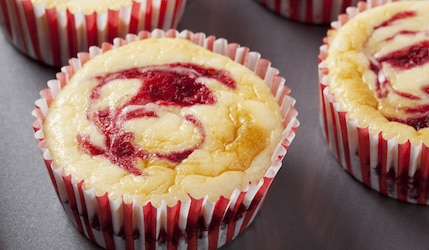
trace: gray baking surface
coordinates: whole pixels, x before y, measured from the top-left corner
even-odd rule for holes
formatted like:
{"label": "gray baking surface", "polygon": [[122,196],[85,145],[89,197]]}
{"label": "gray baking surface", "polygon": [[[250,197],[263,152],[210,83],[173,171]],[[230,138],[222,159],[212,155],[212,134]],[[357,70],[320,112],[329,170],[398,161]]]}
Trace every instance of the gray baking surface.
{"label": "gray baking surface", "polygon": [[[259,214],[247,230],[223,249],[389,249],[429,249],[429,208],[403,203],[383,196],[366,188],[347,174],[334,159],[324,143],[318,119],[318,96],[317,61],[318,51],[328,26],[297,23],[278,16],[267,10],[255,1],[247,0],[189,0],[184,16],[177,30],[189,29],[194,32],[201,32],[238,43],[260,53],[262,57],[270,60],[273,66],[280,70],[297,101],[296,105],[301,125],[284,161],[284,165],[276,177],[263,207]],[[40,64],[21,54],[8,43],[0,33],[0,125],[0,249],[99,249],[88,240],[68,221],[56,196],[33,135],[31,112],[41,89],[46,88],[47,80],[53,79],[57,70]]]}

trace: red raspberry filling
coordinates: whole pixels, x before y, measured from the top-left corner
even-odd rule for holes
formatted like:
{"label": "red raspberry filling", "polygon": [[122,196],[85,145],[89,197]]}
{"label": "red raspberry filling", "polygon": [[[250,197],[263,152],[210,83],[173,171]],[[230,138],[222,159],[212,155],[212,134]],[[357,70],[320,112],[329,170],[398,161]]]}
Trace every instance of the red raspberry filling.
{"label": "red raspberry filling", "polygon": [[[424,40],[410,46],[402,48],[378,58],[374,58],[375,61],[371,62],[370,68],[377,76],[383,73],[383,65],[387,64],[399,71],[404,71],[423,66],[429,62],[429,41]],[[400,108],[407,113],[407,118],[395,117],[385,117],[391,121],[397,121],[412,126],[417,130],[424,128],[429,127],[429,105],[418,105],[411,108]],[[384,79],[381,83],[378,76],[376,85],[377,97],[381,99],[387,97],[390,91],[399,96],[406,99],[420,101],[422,100],[422,98],[412,94],[396,90],[390,81],[387,77],[380,77]],[[386,27],[392,25],[395,21],[407,18],[414,17],[417,13],[410,11],[406,11],[397,14],[388,20],[379,25],[375,29]],[[399,32],[392,37],[387,38],[386,40],[392,40],[397,35],[416,35],[415,31],[404,30]],[[429,86],[423,86],[422,91],[429,94]],[[410,79],[411,82],[414,79]]]}
{"label": "red raspberry filling", "polygon": [[[134,165],[137,159],[147,160],[153,157],[175,163],[180,163],[203,144],[205,139],[205,133],[202,123],[192,115],[185,115],[184,120],[196,128],[200,135],[201,140],[195,146],[176,151],[166,153],[158,152],[149,152],[134,143],[134,133],[125,130],[123,126],[126,121],[139,118],[154,119],[158,117],[156,111],[146,109],[146,104],[152,103],[160,107],[165,106],[186,107],[196,105],[210,105],[216,103],[216,98],[212,91],[203,83],[202,78],[214,79],[231,89],[235,89],[235,82],[227,71],[202,67],[198,65],[187,63],[174,63],[163,65],[134,68],[95,77],[98,83],[91,93],[87,117],[90,121],[105,138],[103,147],[92,144],[90,135],[82,134],[77,135],[80,150],[92,156],[104,156],[114,164],[134,175],[143,175],[142,171]],[[138,79],[141,85],[136,94],[129,100],[117,108],[108,107],[94,112],[90,112],[100,98],[101,92],[104,86],[111,81],[122,79]]]}

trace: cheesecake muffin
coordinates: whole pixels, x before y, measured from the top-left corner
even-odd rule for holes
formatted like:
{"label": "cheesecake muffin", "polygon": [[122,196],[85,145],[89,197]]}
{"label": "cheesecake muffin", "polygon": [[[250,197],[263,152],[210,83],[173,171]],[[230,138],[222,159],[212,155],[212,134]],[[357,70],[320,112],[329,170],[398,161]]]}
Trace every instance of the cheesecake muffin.
{"label": "cheesecake muffin", "polygon": [[176,28],[185,8],[186,0],[93,0],[89,1],[81,0],[3,0],[0,4],[0,25],[5,36],[18,50],[36,60],[49,65],[59,67],[66,64],[68,59],[75,56],[78,51],[87,51],[90,46],[100,46],[104,42],[111,42],[116,37],[122,37],[129,33],[137,34],[141,30],[150,30],[157,28],[166,30]]}
{"label": "cheesecake muffin", "polygon": [[321,49],[319,69],[321,106],[321,119],[328,144],[342,165],[348,172],[366,185],[384,194],[402,201],[421,204],[428,204],[429,188],[429,84],[428,80],[429,76],[429,1],[402,1],[389,3],[385,1],[379,5],[370,6],[362,2],[357,7],[352,9],[338,21],[334,22]]}
{"label": "cheesecake muffin", "polygon": [[305,23],[315,24],[319,24],[328,23],[335,20],[339,14],[345,12],[347,7],[356,5],[359,0],[334,0],[336,1],[328,0],[255,0],[263,6],[273,12],[277,14],[292,20]]}
{"label": "cheesecake muffin", "polygon": [[166,247],[212,249],[222,246],[234,238],[248,226],[258,211],[273,179],[282,164],[282,160],[299,124],[296,118],[297,113],[293,107],[294,101],[277,70],[269,66],[269,61],[259,58],[259,54],[234,44],[198,33],[157,30],[151,33],[141,32],[138,36],[130,35],[125,39],[116,39],[114,45],[91,49],[89,53],[81,53],[49,84],[50,88],[41,92],[43,98],[37,101],[34,115],[38,118],[33,125],[49,172],[57,192],[69,217],[88,238],[103,247],[122,246]]}

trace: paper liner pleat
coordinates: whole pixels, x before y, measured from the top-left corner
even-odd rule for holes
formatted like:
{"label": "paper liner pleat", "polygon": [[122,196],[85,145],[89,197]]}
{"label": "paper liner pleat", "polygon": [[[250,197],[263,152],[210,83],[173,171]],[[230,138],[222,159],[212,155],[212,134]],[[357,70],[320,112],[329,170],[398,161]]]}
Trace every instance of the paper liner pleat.
{"label": "paper liner pleat", "polygon": [[[254,219],[263,204],[272,181],[282,166],[282,161],[295,135],[299,122],[296,118],[298,114],[294,107],[295,99],[289,96],[290,89],[284,85],[285,79],[279,75],[278,70],[272,67],[269,61],[261,58],[260,54],[234,43],[229,43],[224,39],[207,36],[203,33],[194,33],[187,30],[181,31],[156,29],[151,32],[147,31],[141,31],[136,35],[130,34],[126,35],[125,39],[119,38],[114,39],[112,44],[103,43],[101,47],[91,47],[88,52],[79,53],[77,57],[69,60],[69,65],[62,67],[55,80],[48,81],[48,88],[40,91],[41,98],[35,102],[35,108],[32,114],[36,119],[33,123],[36,138],[57,195],[69,219],[88,239],[105,248],[116,249],[215,249],[228,243],[245,230]],[[236,189],[230,197],[221,197],[215,202],[209,201],[207,197],[200,199],[195,199],[189,196],[186,201],[179,201],[176,205],[169,207],[163,202],[158,208],[149,203],[141,207],[132,203],[125,203],[122,198],[115,200],[110,200],[107,193],[98,197],[93,189],[86,190],[84,181],[77,182],[72,175],[66,175],[63,170],[54,166],[43,135],[43,122],[53,99],[72,76],[86,61],[97,55],[140,39],[145,39],[150,37],[176,37],[185,38],[198,45],[220,54],[227,56],[255,71],[267,84],[281,106],[285,128],[281,140],[272,157],[272,163],[265,175],[258,183],[251,183],[243,190]]]}
{"label": "paper liner pleat", "polygon": [[79,51],[87,51],[90,46],[100,46],[104,42],[112,42],[114,38],[123,36],[129,33],[137,34],[141,29],[150,31],[157,28],[166,30],[176,28],[184,12],[186,0],[149,0],[133,1],[130,7],[122,7],[118,10],[108,10],[104,13],[97,13],[85,14],[81,12],[72,13],[68,10],[58,11],[54,8],[46,9],[44,4],[33,5],[31,0],[2,0],[0,4],[1,24],[7,39],[17,48],[30,57],[46,64],[59,67],[66,64],[68,59],[76,56]]}
{"label": "paper liner pleat", "polygon": [[[329,43],[326,37],[320,47],[319,62],[319,112],[320,123],[328,146],[343,168],[355,178],[367,186],[385,195],[405,202],[429,205],[429,155],[428,146],[423,144],[413,145],[408,141],[404,143],[397,143],[396,138],[384,139],[382,132],[372,135],[367,127],[359,127],[357,121],[349,118],[347,112],[341,110],[340,105],[330,91],[327,81],[328,70],[325,65]],[[390,2],[396,2],[392,0],[370,1],[360,2],[354,7],[348,7],[347,13],[339,15],[338,20],[331,23],[331,29],[338,29],[358,13],[373,7]]]}

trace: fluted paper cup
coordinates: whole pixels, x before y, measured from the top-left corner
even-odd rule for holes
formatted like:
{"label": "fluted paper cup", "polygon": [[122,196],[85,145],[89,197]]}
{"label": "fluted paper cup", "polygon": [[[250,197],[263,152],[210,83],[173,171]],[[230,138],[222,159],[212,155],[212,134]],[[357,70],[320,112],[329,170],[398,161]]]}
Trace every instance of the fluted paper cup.
{"label": "fluted paper cup", "polygon": [[64,10],[53,7],[46,8],[44,4],[34,5],[31,0],[1,0],[0,5],[0,23],[4,34],[8,41],[21,52],[36,60],[51,66],[61,67],[66,64],[68,59],[74,57],[81,51],[87,51],[90,46],[100,46],[104,42],[112,42],[115,37],[123,37],[129,33],[137,34],[141,30],[151,30],[157,28],[166,30],[176,28],[181,18],[185,8],[186,0],[130,0],[130,5],[121,7],[117,9],[109,9],[105,11],[86,13],[82,10],[72,12],[69,8]]}
{"label": "fluted paper cup", "polygon": [[354,6],[358,0],[257,0],[260,4],[269,10],[279,15],[298,22],[313,24],[319,24],[328,23],[335,20],[339,14],[345,12],[346,8],[350,6]]}

